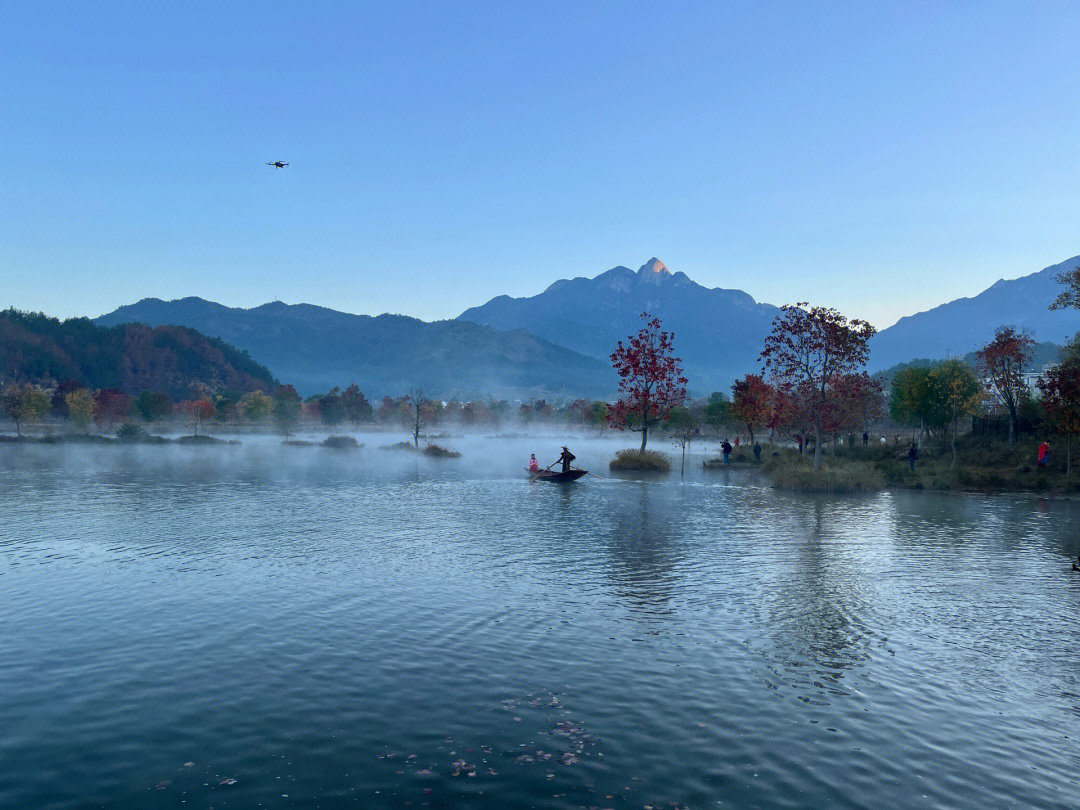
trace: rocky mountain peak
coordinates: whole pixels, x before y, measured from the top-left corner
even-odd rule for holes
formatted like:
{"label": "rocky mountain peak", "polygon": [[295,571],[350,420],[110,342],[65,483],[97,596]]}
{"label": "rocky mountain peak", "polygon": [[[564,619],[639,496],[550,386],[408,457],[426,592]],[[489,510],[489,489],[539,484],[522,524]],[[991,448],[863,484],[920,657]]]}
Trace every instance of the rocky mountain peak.
{"label": "rocky mountain peak", "polygon": [[670,276],[671,274],[669,269],[662,261],[655,257],[651,257],[638,271],[638,275],[643,276]]}

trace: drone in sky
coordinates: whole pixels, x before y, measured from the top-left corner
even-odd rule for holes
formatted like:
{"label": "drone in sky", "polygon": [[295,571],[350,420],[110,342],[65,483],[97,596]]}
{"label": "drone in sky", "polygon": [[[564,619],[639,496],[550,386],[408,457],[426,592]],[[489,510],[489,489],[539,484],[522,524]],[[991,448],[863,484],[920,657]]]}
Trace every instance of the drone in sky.
{"label": "drone in sky", "polygon": [[268,162],[266,165],[274,167],[277,169],[281,169],[289,166],[289,163],[278,160],[279,161]]}

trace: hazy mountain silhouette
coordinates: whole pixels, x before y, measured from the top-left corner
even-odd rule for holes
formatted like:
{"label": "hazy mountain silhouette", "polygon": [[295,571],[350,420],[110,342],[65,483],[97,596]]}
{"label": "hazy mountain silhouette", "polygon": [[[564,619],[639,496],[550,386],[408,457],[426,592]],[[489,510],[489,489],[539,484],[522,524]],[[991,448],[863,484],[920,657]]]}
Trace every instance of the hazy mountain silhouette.
{"label": "hazy mountain silhouette", "polygon": [[496,297],[481,306],[467,309],[458,319],[487,325],[497,329],[523,328],[537,336],[606,362],[617,341],[637,331],[641,325],[639,315],[646,311],[661,318],[665,326],[674,333],[675,352],[682,358],[692,390],[699,393],[728,388],[735,377],[759,369],[758,355],[778,307],[759,303],[743,291],[703,287],[680,272],[671,273],[661,260],[652,258],[636,271],[619,265],[593,278],[581,277],[553,282],[543,293],[527,298]]}
{"label": "hazy mountain silhouette", "polygon": [[95,319],[103,325],[137,322],[153,325],[174,324],[193,328],[243,349],[267,365],[281,380],[294,384],[305,396],[356,382],[369,397],[403,394],[419,386],[429,395],[447,398],[493,395],[502,397],[609,396],[615,391],[616,379],[607,364],[537,338],[520,329],[505,331],[462,321],[425,322],[411,317],[385,314],[376,317],[350,314],[307,304],[288,305],[278,301],[249,309],[234,308],[193,297],[170,301],[148,298]]}
{"label": "hazy mountain silhouette", "polygon": [[974,297],[957,299],[924,312],[905,317],[872,338],[870,368],[879,370],[917,358],[934,359],[962,355],[981,347],[992,339],[995,329],[1003,324],[1028,329],[1036,340],[1063,344],[1080,329],[1080,310],[1049,311],[1048,306],[1063,289],[1056,278],[1060,272],[1080,265],[1080,255],[1024,277],[1012,280],[1000,280]]}
{"label": "hazy mountain silhouette", "polygon": [[[706,288],[654,258],[635,271],[621,265],[592,278],[580,277],[556,281],[540,294],[523,298],[497,297],[450,320],[428,323],[401,315],[357,316],[307,304],[289,305],[277,302],[250,309],[231,308],[195,297],[169,301],[149,298],[96,319],[105,325],[133,322],[184,325],[245,350],[307,395],[356,381],[369,396],[397,395],[419,385],[434,396],[563,397],[614,395],[616,380],[607,360],[617,341],[637,331],[642,311],[659,317],[674,334],[676,351],[683,359],[692,392],[727,391],[734,378],[760,369],[759,352],[779,309],[738,290]],[[869,368],[876,371],[917,358],[935,359],[966,354],[988,342],[999,325],[1009,324],[1030,330],[1037,340],[1061,344],[1080,329],[1080,311],[1049,312],[1048,306],[1061,289],[1056,274],[1080,263],[1079,256],[1022,278],[998,282],[975,297],[959,299],[902,319],[873,338]]]}

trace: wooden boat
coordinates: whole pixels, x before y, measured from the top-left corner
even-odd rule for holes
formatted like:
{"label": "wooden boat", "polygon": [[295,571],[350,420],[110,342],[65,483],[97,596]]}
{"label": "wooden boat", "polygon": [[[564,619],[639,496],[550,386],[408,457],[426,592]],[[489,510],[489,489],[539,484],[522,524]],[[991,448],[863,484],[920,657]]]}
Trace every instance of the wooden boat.
{"label": "wooden boat", "polygon": [[572,469],[565,471],[561,471],[541,470],[537,472],[529,472],[531,480],[539,480],[555,482],[567,482],[574,481],[588,474],[588,471],[579,469]]}

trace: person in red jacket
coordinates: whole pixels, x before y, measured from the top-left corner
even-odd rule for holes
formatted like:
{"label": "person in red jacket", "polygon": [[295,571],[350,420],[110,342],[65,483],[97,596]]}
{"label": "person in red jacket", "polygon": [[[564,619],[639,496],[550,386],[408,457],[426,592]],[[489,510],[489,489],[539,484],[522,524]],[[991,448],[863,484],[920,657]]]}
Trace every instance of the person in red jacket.
{"label": "person in red jacket", "polygon": [[1050,458],[1050,443],[1044,440],[1038,447],[1037,466],[1044,468],[1048,465]]}

